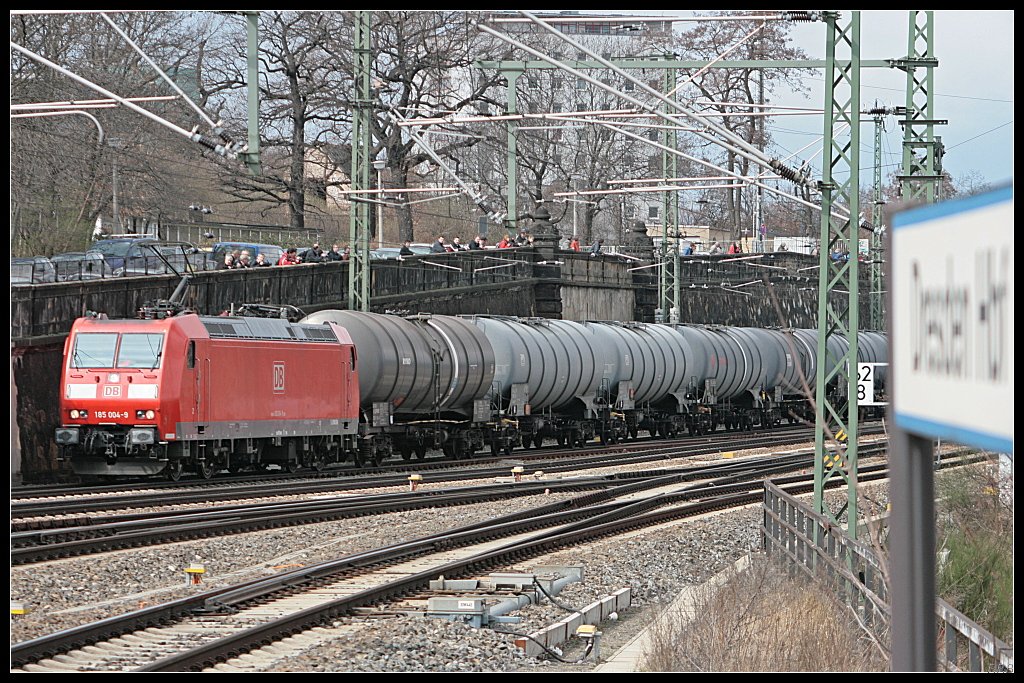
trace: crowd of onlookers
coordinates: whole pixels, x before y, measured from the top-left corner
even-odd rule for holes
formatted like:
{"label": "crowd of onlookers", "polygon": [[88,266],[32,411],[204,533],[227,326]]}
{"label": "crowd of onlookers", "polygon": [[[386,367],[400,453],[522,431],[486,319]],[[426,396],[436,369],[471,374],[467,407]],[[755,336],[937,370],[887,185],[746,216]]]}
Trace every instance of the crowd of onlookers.
{"label": "crowd of onlookers", "polygon": [[350,254],[350,250],[347,246],[343,249],[337,244],[333,244],[329,251],[324,251],[317,241],[309,248],[299,253],[296,247],[286,248],[275,263],[271,263],[262,252],[254,258],[249,250],[243,249],[226,252],[218,268],[219,270],[261,267],[295,265],[303,263],[313,263],[343,261],[348,261]]}

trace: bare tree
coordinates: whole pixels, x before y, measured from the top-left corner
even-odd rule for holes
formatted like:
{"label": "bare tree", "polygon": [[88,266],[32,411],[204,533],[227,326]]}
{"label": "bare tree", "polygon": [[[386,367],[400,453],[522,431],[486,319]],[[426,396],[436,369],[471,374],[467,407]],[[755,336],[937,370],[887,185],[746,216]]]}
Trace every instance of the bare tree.
{"label": "bare tree", "polygon": [[[111,212],[115,176],[121,201],[116,222],[160,210],[170,188],[182,187],[196,172],[174,173],[170,161],[212,167],[188,141],[146,118],[122,108],[90,110],[99,127],[84,115],[11,119],[11,159],[12,242],[18,253],[47,254],[86,246],[97,217]],[[97,15],[14,15],[10,24],[12,41],[123,97],[173,95],[172,90],[146,62]],[[113,21],[170,75],[177,75],[179,82],[188,81],[198,42],[208,27],[200,18],[180,13],[156,12],[118,14]],[[96,99],[100,94],[17,52],[11,51],[11,104]],[[148,104],[151,111],[188,129],[196,120],[195,112],[179,101]]]}

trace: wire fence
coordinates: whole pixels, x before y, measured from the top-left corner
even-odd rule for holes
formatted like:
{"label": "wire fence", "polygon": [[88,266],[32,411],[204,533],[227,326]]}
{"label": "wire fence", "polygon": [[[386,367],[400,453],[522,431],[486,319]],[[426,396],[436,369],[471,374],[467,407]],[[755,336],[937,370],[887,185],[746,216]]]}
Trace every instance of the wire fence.
{"label": "wire fence", "polygon": [[[838,591],[855,612],[863,628],[871,633],[879,643],[888,643],[891,614],[884,565],[873,548],[847,536],[845,532],[770,481],[764,483],[763,521],[761,531],[763,549],[771,557],[779,559],[792,568],[800,570]],[[1013,672],[1013,648],[938,597],[936,603],[937,627],[936,641],[940,669],[948,671]]]}

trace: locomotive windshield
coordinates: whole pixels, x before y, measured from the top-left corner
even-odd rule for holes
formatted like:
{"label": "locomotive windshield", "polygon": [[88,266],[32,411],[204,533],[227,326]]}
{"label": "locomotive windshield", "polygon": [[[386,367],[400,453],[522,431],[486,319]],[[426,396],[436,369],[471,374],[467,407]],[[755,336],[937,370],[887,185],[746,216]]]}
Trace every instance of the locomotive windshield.
{"label": "locomotive windshield", "polygon": [[78,368],[131,368],[154,369],[159,367],[162,352],[163,334],[142,334],[128,333],[121,335],[114,333],[81,333],[76,336],[69,367]]}
{"label": "locomotive windshield", "polygon": [[155,368],[159,366],[161,356],[163,336],[162,334],[127,334],[122,335],[117,361],[117,368]]}

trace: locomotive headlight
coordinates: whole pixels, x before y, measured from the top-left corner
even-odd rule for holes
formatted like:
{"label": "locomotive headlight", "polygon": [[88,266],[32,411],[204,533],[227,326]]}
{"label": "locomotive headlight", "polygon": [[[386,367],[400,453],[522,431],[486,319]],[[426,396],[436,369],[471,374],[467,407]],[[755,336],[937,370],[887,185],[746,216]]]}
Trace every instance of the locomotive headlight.
{"label": "locomotive headlight", "polygon": [[136,410],[136,419],[154,419],[155,415],[155,411],[151,410]]}
{"label": "locomotive headlight", "polygon": [[109,373],[107,379],[108,383],[117,383],[120,381],[120,377],[118,373]]}
{"label": "locomotive headlight", "polygon": [[81,418],[83,419],[88,417],[88,411],[82,410],[72,409],[69,414],[72,419],[77,419]]}
{"label": "locomotive headlight", "polygon": [[129,442],[132,444],[154,444],[156,440],[155,435],[155,430],[146,428],[134,428],[129,431]]}
{"label": "locomotive headlight", "polygon": [[146,419],[154,419],[155,417],[155,411],[151,410],[147,410],[145,415]]}

